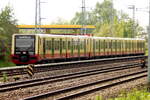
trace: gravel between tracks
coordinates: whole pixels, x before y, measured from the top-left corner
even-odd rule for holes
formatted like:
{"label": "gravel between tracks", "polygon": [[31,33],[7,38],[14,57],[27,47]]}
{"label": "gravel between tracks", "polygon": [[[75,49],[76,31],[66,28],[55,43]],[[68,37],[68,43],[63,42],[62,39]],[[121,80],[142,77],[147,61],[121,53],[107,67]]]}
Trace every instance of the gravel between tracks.
{"label": "gravel between tracks", "polygon": [[133,81],[127,82],[126,83],[111,87],[111,88],[104,89],[90,94],[80,97],[78,97],[74,99],[71,100],[95,100],[95,97],[98,96],[102,96],[104,100],[108,100],[106,99],[111,98],[117,97],[121,92],[122,94],[122,91],[128,91],[128,92],[133,90],[133,88],[144,87],[147,83],[147,77],[143,77],[145,78],[141,78]]}
{"label": "gravel between tracks", "polygon": [[[109,77],[112,76],[114,77],[119,75],[121,74],[132,73],[133,71],[137,71],[141,69],[140,67],[136,68],[128,69],[122,71],[118,71],[106,73],[101,74],[97,75],[88,76],[81,78],[67,80],[59,82],[47,84],[33,87],[21,89],[13,91],[2,93],[0,93],[0,100],[10,100],[11,97],[11,100],[17,100],[21,98],[33,95],[35,95],[46,92],[51,91],[58,89],[61,89],[65,87],[69,87],[81,84],[86,83],[93,81],[104,79]],[[47,99],[49,100],[53,100],[53,96],[51,99]]]}

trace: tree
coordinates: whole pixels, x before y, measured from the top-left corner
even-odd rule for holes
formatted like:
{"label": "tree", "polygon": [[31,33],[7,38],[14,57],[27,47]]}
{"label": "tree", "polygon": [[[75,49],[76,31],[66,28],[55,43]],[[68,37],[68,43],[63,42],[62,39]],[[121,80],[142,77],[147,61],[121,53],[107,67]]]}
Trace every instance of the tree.
{"label": "tree", "polygon": [[7,6],[3,9],[2,10],[0,14],[0,41],[1,43],[0,48],[6,48],[6,50],[4,51],[10,52],[11,41],[12,35],[13,34],[17,32],[18,32],[18,30],[16,26],[17,24],[16,25],[17,20],[12,16],[14,15],[12,11],[14,11],[8,6]]}
{"label": "tree", "polygon": [[[87,17],[86,18],[86,25],[95,25],[96,27],[96,29],[94,31],[95,34],[93,34],[97,36],[114,37],[136,37],[132,35],[133,33],[133,20],[126,14],[121,11],[121,12],[118,11],[112,7],[112,3],[111,0],[103,0],[105,1],[101,3],[97,2],[95,7],[92,11],[88,12],[86,12]],[[71,21],[72,24],[82,24],[82,14],[81,12],[77,12],[75,16]],[[142,32],[142,28],[140,27],[138,23],[135,23],[135,33],[138,34]]]}

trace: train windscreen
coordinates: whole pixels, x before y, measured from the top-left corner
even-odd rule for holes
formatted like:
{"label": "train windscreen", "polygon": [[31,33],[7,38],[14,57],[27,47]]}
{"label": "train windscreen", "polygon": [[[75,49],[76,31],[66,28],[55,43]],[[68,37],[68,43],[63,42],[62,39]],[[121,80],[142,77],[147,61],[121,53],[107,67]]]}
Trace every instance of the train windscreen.
{"label": "train windscreen", "polygon": [[31,35],[18,35],[16,36],[15,37],[15,52],[19,54],[20,54],[21,51],[25,52],[34,53],[35,49],[35,36]]}

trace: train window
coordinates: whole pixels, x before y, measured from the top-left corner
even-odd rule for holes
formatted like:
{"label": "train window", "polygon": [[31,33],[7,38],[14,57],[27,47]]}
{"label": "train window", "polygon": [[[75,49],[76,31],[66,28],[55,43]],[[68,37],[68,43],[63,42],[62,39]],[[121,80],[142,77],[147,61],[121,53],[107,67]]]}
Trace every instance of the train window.
{"label": "train window", "polygon": [[129,41],[127,39],[127,50],[129,50]]}
{"label": "train window", "polygon": [[74,40],[73,45],[74,45],[74,49],[77,50],[78,50],[78,40]]}
{"label": "train window", "polygon": [[114,40],[114,46],[116,52],[117,46],[117,42],[118,41]]}
{"label": "train window", "polygon": [[82,50],[84,50],[84,39],[82,42]]}
{"label": "train window", "polygon": [[45,49],[48,50],[48,41],[46,39],[45,44]]}
{"label": "train window", "polygon": [[68,49],[70,49],[70,41],[68,41]]}
{"label": "train window", "polygon": [[54,50],[54,38],[52,38],[52,50]]}
{"label": "train window", "polygon": [[139,50],[139,41],[137,41],[137,50]]}
{"label": "train window", "polygon": [[131,52],[131,41],[129,41],[129,49]]}
{"label": "train window", "polygon": [[60,40],[58,40],[58,47],[57,45],[58,49],[57,47],[58,51],[60,48]]}
{"label": "train window", "polygon": [[51,40],[46,40],[45,45],[46,50],[50,50],[51,48]]}
{"label": "train window", "polygon": [[101,49],[101,41],[99,39],[99,53]]}
{"label": "train window", "polygon": [[60,40],[60,48],[61,50],[63,46],[61,45],[63,45],[62,40],[61,38]]}
{"label": "train window", "polygon": [[62,43],[62,48],[65,49],[66,49],[66,45],[64,40]]}
{"label": "train window", "polygon": [[109,51],[111,51],[111,40],[109,40]]}
{"label": "train window", "polygon": [[95,47],[97,51],[99,49],[98,42],[96,39],[96,47]]}
{"label": "train window", "polygon": [[84,39],[84,50],[86,53],[86,44],[87,42],[86,41],[88,40]]}
{"label": "train window", "polygon": [[79,43],[80,49],[82,49],[82,41],[81,39]]}
{"label": "train window", "polygon": [[112,45],[112,51],[116,50],[115,49],[115,41],[114,40],[111,40],[112,42],[111,41]]}
{"label": "train window", "polygon": [[104,46],[103,40],[100,40],[100,46],[101,50],[103,50],[103,46]]}
{"label": "train window", "polygon": [[54,49],[57,50],[57,42],[58,41],[54,40]]}

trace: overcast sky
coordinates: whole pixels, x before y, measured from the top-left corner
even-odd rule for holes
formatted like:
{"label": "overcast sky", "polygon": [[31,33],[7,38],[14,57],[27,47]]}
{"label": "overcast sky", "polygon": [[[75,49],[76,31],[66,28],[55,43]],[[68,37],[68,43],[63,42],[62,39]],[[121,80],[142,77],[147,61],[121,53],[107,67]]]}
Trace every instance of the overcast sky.
{"label": "overcast sky", "polygon": [[[48,24],[58,19],[58,18],[62,18],[66,20],[68,20],[72,19],[75,14],[75,12],[80,11],[81,11],[82,0],[41,0],[42,2],[46,2],[48,3],[43,3],[41,7],[42,11],[42,17],[47,19],[43,19],[42,22],[42,24]],[[0,8],[4,8],[7,5],[11,6],[14,10],[15,17],[18,19],[19,24],[34,24],[35,19],[35,0],[1,0],[0,4]],[[137,8],[147,8],[149,0],[113,0],[114,6],[117,10],[121,10],[124,12],[125,12],[130,15],[131,18],[132,16],[132,10],[127,8],[129,5],[133,5],[133,3],[136,7]],[[141,26],[147,26],[148,24],[148,12],[145,12],[149,9],[142,9],[142,11],[136,11],[136,17],[135,19],[139,22]],[[86,2],[86,6],[88,11],[89,10],[95,6],[96,2],[101,2],[104,0],[85,0]]]}

